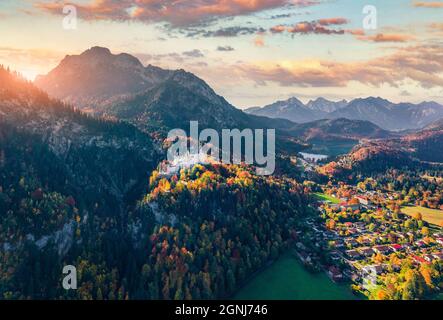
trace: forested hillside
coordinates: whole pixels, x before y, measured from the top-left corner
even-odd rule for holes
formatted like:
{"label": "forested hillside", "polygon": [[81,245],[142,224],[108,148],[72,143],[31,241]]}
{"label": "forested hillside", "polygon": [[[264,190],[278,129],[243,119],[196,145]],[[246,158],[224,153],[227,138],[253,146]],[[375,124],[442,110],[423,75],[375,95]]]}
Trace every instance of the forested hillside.
{"label": "forested hillside", "polygon": [[[304,214],[306,202],[302,187],[293,180],[255,176],[253,168],[227,165],[200,166],[184,169],[176,176],[162,177],[154,169],[162,156],[149,136],[130,124],[90,117],[48,96],[21,77],[2,68],[0,74],[3,85],[0,94],[0,298],[13,299],[74,299],[179,299],[228,297],[253,273],[278,256],[285,248],[297,228],[297,218]],[[67,265],[76,265],[78,276],[78,290],[67,291],[62,288],[63,268]]]}

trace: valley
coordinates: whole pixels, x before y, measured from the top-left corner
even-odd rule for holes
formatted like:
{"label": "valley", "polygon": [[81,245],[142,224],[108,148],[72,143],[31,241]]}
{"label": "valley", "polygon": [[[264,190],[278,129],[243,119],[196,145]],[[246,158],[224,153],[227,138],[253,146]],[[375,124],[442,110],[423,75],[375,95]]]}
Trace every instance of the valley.
{"label": "valley", "polygon": [[[305,105],[295,98],[245,112],[233,106],[196,75],[183,70],[167,70],[150,65],[146,67],[136,58],[128,54],[113,54],[106,48],[94,47],[80,54],[65,57],[56,68],[32,83],[14,72],[0,67],[0,296],[5,299],[213,299],[231,297],[242,299],[356,299],[364,296],[371,299],[420,299],[433,297],[441,292],[442,274],[441,259],[442,153],[443,127],[437,118],[441,106],[434,103],[396,105],[380,98],[333,102],[320,98]],[[276,129],[276,168],[274,176],[256,175],[255,165],[199,162],[179,163],[174,170],[166,170],[167,132],[176,128],[189,131],[190,121],[198,121],[200,129]],[[62,265],[75,264],[80,274],[78,291],[66,291],[60,285]],[[394,127],[381,120],[363,116],[353,109],[370,112],[382,107],[390,124],[401,113],[404,117]],[[294,117],[294,106],[302,110],[303,119]],[[400,212],[414,207],[410,218]],[[400,284],[393,290],[388,283],[393,279]],[[370,279],[367,273],[374,269],[378,274]]]}

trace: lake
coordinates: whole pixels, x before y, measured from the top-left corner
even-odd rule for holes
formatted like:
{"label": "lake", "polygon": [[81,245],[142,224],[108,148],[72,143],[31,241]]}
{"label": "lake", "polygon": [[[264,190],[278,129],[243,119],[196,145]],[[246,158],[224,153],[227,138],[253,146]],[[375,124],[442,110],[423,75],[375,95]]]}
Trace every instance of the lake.
{"label": "lake", "polygon": [[300,152],[300,153],[303,157],[305,160],[314,161],[316,162],[322,160],[326,159],[330,156],[326,155],[318,154],[308,153]]}
{"label": "lake", "polygon": [[323,272],[317,274],[313,274],[307,271],[297,259],[289,255],[285,255],[277,260],[277,261],[260,273],[243,287],[233,298],[237,300],[356,300],[360,298],[356,296],[350,291],[349,284],[342,285],[336,284],[330,280],[328,276]]}

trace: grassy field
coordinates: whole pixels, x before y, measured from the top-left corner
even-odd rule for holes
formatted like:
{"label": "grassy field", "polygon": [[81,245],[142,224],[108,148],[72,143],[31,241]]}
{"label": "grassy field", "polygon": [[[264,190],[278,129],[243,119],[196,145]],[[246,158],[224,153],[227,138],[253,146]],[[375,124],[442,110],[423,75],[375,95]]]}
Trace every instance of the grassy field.
{"label": "grassy field", "polygon": [[330,202],[338,204],[340,201],[339,199],[332,197],[323,193],[314,193],[315,197],[321,201],[330,201]]}
{"label": "grassy field", "polygon": [[422,214],[423,220],[435,225],[440,225],[440,224],[443,220],[443,212],[442,210],[432,209],[416,206],[412,206],[410,207],[402,207],[401,211],[406,214],[412,216],[416,213],[419,212]]}
{"label": "grassy field", "polygon": [[325,273],[312,274],[303,267],[300,262],[291,256],[287,255],[282,257],[254,278],[233,297],[237,300],[298,300],[355,300],[359,298],[352,294],[348,285],[339,285],[332,282]]}

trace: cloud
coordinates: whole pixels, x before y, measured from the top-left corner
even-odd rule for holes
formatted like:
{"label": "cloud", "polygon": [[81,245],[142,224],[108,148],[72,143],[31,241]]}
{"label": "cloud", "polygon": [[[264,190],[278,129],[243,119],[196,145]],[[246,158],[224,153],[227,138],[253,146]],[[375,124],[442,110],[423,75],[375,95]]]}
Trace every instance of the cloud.
{"label": "cloud", "polygon": [[201,58],[205,57],[204,53],[198,49],[192,49],[194,50],[185,51],[181,53],[174,52],[157,54],[141,53],[133,53],[133,55],[137,57],[143,64],[148,64],[152,63],[157,65],[160,64],[164,65],[166,63],[182,64],[187,63],[191,64],[192,63],[196,64],[200,64],[200,62],[196,62],[195,58]]}
{"label": "cloud", "polygon": [[395,87],[405,80],[412,79],[424,88],[443,87],[443,45],[430,45],[428,46],[412,46],[400,49],[389,55],[365,61],[353,62],[343,62],[320,60],[288,61],[273,62],[269,61],[262,61],[250,64],[238,64],[237,68],[243,77],[255,80],[257,84],[262,85],[269,81],[285,86],[308,87],[345,87],[352,81],[377,87],[385,83]]}
{"label": "cloud", "polygon": [[337,18],[328,18],[311,21],[305,21],[294,24],[296,25],[290,26],[278,25],[270,28],[270,33],[280,33],[287,32],[293,34],[345,34],[345,30],[339,29],[334,29],[329,27],[333,26],[344,25],[350,22],[347,19],[339,17]]}
{"label": "cloud", "polygon": [[182,55],[189,57],[195,58],[199,58],[204,57],[204,54],[199,50],[197,49],[193,49],[195,50],[187,51],[183,52]]}
{"label": "cloud", "polygon": [[317,20],[317,23],[324,26],[337,25],[343,25],[349,23],[349,22],[347,19],[343,18],[327,18],[325,19],[321,19]]}
{"label": "cloud", "polygon": [[429,25],[429,29],[431,32],[442,33],[443,35],[443,23],[433,23]]}
{"label": "cloud", "polygon": [[270,16],[269,18],[272,20],[280,19],[289,18],[295,14],[293,13],[287,13],[285,14],[279,14]]}
{"label": "cloud", "polygon": [[357,36],[363,36],[365,35],[365,31],[362,29],[349,29],[351,30],[346,30],[346,33]]}
{"label": "cloud", "polygon": [[254,45],[257,47],[263,47],[265,46],[265,42],[263,37],[261,36],[257,36],[254,40]]}
{"label": "cloud", "polygon": [[340,29],[340,30],[331,29],[314,21],[315,22],[301,22],[294,25],[294,26],[287,29],[288,32],[294,34],[345,34],[345,31]]}
{"label": "cloud", "polygon": [[421,1],[418,1],[414,2],[414,4],[415,7],[434,8],[443,8],[443,2],[434,1],[428,2]]}
{"label": "cloud", "polygon": [[282,33],[286,31],[287,29],[287,27],[282,25],[276,25],[278,26],[274,26],[270,29],[271,33]]}
{"label": "cloud", "polygon": [[141,60],[143,64],[153,63],[156,64],[167,61],[170,61],[178,63],[182,63],[185,61],[185,57],[181,54],[177,53],[153,54],[139,53],[135,53],[134,56]]}
{"label": "cloud", "polygon": [[403,34],[390,34],[378,33],[380,34],[371,35],[365,36],[367,35],[357,35],[357,39],[365,41],[380,42],[399,42],[401,43],[410,41],[415,39],[415,37],[411,35]]}
{"label": "cloud", "polygon": [[[140,0],[136,1],[122,0],[118,1],[112,0],[93,0],[84,5],[84,1],[72,1],[71,3],[76,6],[80,18],[87,20],[112,20],[125,21],[130,20],[139,21],[147,23],[158,22],[167,22],[174,26],[182,26],[196,24],[213,19],[246,15],[266,10],[291,6],[297,6],[302,7],[314,5],[319,1],[299,0]],[[52,14],[61,15],[63,4],[45,1],[36,3],[36,7]]]}
{"label": "cloud", "polygon": [[304,35],[311,34],[334,35],[342,35],[347,34],[354,35],[358,40],[376,42],[407,42],[415,39],[415,37],[411,35],[398,33],[381,33],[373,35],[366,35],[364,29],[349,29],[333,28],[331,27],[345,25],[349,23],[349,20],[341,17],[337,17],[335,18],[327,18],[310,21],[299,22],[292,26],[278,25],[274,26],[269,29],[270,33],[277,34],[287,32],[293,34],[299,34]]}
{"label": "cloud", "polygon": [[200,28],[187,28],[182,30],[181,33],[185,33],[187,37],[202,37],[206,38],[213,37],[226,37],[228,38],[254,34],[261,33],[265,32],[265,29],[258,27],[250,27],[235,26],[231,27],[227,27],[221,28],[214,30],[207,30]]}
{"label": "cloud", "polygon": [[236,50],[233,47],[229,46],[218,46],[217,49],[217,51],[228,52]]}

